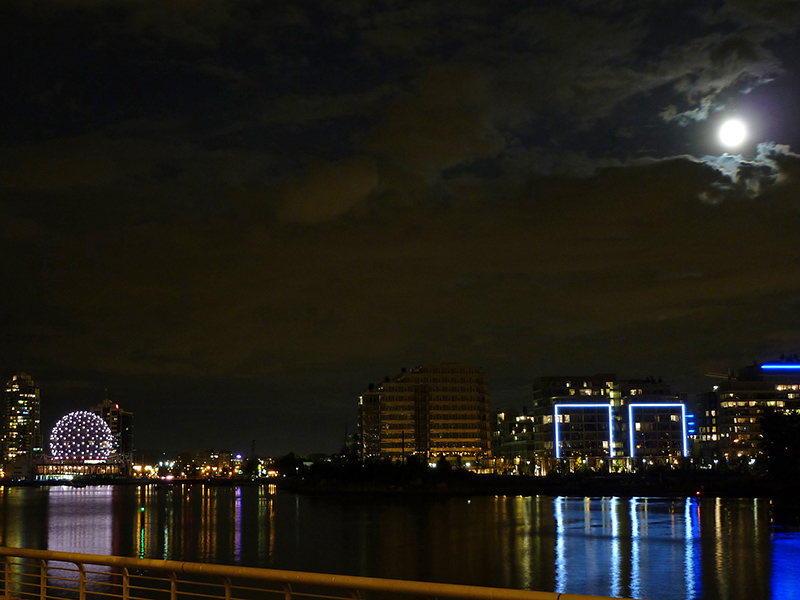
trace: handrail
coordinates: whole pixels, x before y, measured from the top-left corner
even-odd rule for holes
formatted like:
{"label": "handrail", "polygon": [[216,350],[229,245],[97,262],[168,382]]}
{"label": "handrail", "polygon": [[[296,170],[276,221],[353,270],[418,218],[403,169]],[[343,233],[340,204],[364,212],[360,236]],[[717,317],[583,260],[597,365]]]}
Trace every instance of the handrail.
{"label": "handrail", "polygon": [[[174,591],[177,574],[220,578],[225,585],[227,598],[231,579],[280,584],[284,591],[287,600],[292,598],[292,584],[345,590],[351,598],[359,598],[359,591],[380,592],[390,592],[415,597],[472,600],[610,600],[605,596],[598,596],[438,583],[401,580],[248,567],[154,559],[149,559],[6,547],[0,546],[0,552],[5,568],[5,600],[12,600],[9,587],[10,573],[9,559],[14,557],[39,561],[43,575],[46,571],[46,561],[55,561],[75,564],[81,572],[81,600],[85,599],[85,565],[112,567],[120,569],[124,576],[124,592],[119,598],[126,596],[130,570],[162,572],[166,574]],[[43,589],[40,597],[46,597]]]}

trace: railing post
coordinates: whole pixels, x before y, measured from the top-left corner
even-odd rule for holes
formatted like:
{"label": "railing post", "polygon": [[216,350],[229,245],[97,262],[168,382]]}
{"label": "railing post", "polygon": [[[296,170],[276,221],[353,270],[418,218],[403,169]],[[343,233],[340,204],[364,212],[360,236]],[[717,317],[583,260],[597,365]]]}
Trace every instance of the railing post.
{"label": "railing post", "polygon": [[130,588],[130,574],[128,568],[124,567],[122,570],[123,579],[122,586],[122,600],[129,600]]}
{"label": "railing post", "polygon": [[177,600],[177,577],[174,571],[170,571],[170,600]]}
{"label": "railing post", "polygon": [[282,583],[282,585],[284,592],[284,599],[287,600],[292,600],[292,594],[291,585],[287,583]]}
{"label": "railing post", "polygon": [[77,565],[79,572],[79,600],[86,600],[86,576],[85,565],[82,563],[74,563]]}
{"label": "railing post", "polygon": [[225,594],[225,600],[232,600],[232,586],[231,581],[229,577],[223,577],[224,586]]}
{"label": "railing post", "polygon": [[11,598],[11,587],[10,583],[11,573],[11,557],[7,555],[4,558],[4,598]]}
{"label": "railing post", "polygon": [[40,560],[40,600],[46,600],[47,596],[47,564],[45,560]]}

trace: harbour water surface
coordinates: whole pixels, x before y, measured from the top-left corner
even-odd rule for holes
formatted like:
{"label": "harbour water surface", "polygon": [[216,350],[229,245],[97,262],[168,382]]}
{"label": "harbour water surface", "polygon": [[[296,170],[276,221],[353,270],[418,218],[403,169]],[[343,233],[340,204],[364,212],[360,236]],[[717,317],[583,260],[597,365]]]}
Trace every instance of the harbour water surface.
{"label": "harbour water surface", "polygon": [[800,598],[800,528],[776,521],[776,508],[769,499],[582,498],[538,496],[451,498],[410,497],[306,496],[276,491],[268,486],[205,486],[188,486],[19,487],[0,488],[0,544],[10,546],[405,579],[650,599],[755,600]]}

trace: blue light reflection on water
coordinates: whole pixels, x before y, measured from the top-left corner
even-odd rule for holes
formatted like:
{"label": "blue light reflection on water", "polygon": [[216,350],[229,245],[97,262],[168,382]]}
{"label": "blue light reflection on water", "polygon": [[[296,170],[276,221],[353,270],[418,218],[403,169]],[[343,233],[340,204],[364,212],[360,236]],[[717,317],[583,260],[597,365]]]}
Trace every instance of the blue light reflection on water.
{"label": "blue light reflection on water", "polygon": [[605,498],[601,499],[559,497],[555,499],[556,541],[556,591],[561,592],[641,598],[661,598],[693,600],[701,597],[701,587],[698,581],[699,564],[699,528],[695,500],[669,500]]}
{"label": "blue light reflection on water", "polygon": [[793,600],[800,599],[800,537],[795,533],[776,532],[772,536],[772,559],[770,584],[771,592],[770,599],[775,600]]}
{"label": "blue light reflection on water", "polygon": [[[699,581],[698,575],[701,568],[699,560],[699,550],[698,545],[699,535],[699,507],[697,502],[693,499],[687,498],[684,504],[684,533],[685,555],[685,579],[687,583],[687,600],[693,600],[702,596],[702,590]],[[698,518],[693,518],[696,514]]]}

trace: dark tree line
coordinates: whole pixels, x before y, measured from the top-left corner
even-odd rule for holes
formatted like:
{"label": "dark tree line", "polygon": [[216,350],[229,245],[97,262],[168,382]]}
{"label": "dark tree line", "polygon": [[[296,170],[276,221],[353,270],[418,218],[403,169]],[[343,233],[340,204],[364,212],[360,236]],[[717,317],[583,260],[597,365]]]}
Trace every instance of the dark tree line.
{"label": "dark tree line", "polygon": [[767,411],[762,416],[761,423],[767,472],[774,480],[797,485],[800,474],[800,414],[775,411]]}

